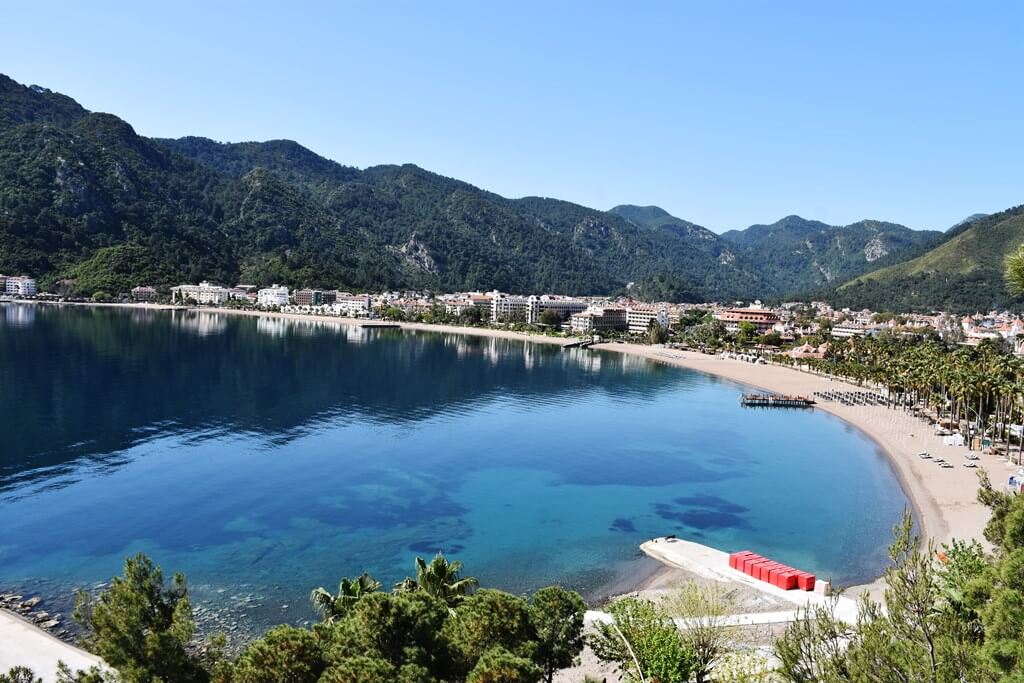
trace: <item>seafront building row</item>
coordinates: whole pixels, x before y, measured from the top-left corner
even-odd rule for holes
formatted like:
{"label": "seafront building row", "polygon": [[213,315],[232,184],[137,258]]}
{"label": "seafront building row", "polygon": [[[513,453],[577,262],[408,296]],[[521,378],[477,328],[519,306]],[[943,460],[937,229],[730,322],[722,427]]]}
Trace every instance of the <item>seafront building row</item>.
{"label": "seafront building row", "polygon": [[[824,331],[833,339],[873,336],[883,333],[916,334],[930,330],[949,340],[972,345],[988,340],[1006,340],[1018,354],[1024,354],[1024,321],[1016,314],[995,311],[962,317],[941,313],[933,315],[908,314],[904,315],[881,314],[868,310],[834,309],[825,302],[790,302],[771,308],[757,302],[686,304],[667,302],[641,302],[628,297],[576,297],[553,294],[513,294],[496,290],[440,294],[418,291],[394,291],[371,294],[311,288],[295,289],[277,284],[261,288],[243,283],[228,288],[207,281],[170,287],[171,303],[206,306],[240,305],[287,312],[361,318],[376,317],[396,308],[406,316],[429,315],[441,309],[447,316],[477,322],[557,325],[580,336],[624,331],[644,335],[653,324],[665,328],[674,327],[682,317],[695,309],[709,314],[729,334],[747,333],[756,337],[775,336],[785,344]],[[13,298],[56,297],[38,292],[36,281],[28,275],[0,276],[0,293]],[[166,300],[155,287],[140,284],[123,296],[139,302]],[[823,347],[805,344],[790,351],[802,358],[823,355]]]}

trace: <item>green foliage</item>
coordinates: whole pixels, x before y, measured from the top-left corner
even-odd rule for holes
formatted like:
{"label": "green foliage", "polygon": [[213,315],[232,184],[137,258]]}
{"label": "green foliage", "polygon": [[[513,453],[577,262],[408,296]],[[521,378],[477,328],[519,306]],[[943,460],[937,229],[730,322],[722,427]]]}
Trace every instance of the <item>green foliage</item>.
{"label": "green foliage", "polygon": [[325,667],[321,641],[313,631],[284,625],[270,629],[263,637],[249,645],[239,657],[233,669],[232,678],[233,683],[316,683]]}
{"label": "green foliage", "polygon": [[10,669],[5,673],[0,672],[0,683],[42,683],[42,679],[35,676],[32,670],[26,667],[17,666]]}
{"label": "green foliage", "polygon": [[396,591],[406,592],[411,591],[422,591],[433,597],[443,600],[448,606],[455,606],[480,585],[475,577],[460,577],[462,566],[461,561],[449,561],[439,551],[429,564],[421,557],[415,558],[416,577],[404,579],[395,586]]}
{"label": "green foliage", "polygon": [[331,628],[331,643],[327,651],[326,659],[330,666],[344,666],[344,660],[364,656],[388,663],[397,670],[408,665],[419,667],[438,679],[444,679],[452,672],[452,659],[451,648],[443,633],[449,610],[444,602],[421,591],[388,594],[376,592],[367,594],[360,598],[349,612]]}
{"label": "green foliage", "polygon": [[466,679],[466,683],[535,683],[540,680],[542,670],[529,659],[518,656],[500,647],[495,647],[485,652],[480,658]]}
{"label": "green foliage", "polygon": [[186,683],[206,680],[206,672],[189,656],[187,646],[195,630],[184,576],[176,573],[169,587],[165,583],[162,571],[146,556],[139,554],[125,561],[123,577],[113,577],[110,587],[96,598],[80,591],[75,608],[75,619],[83,626],[83,642],[116,670],[127,683],[148,683],[156,679]]}
{"label": "green foliage", "polygon": [[1021,245],[1017,250],[1007,255],[1005,259],[1005,278],[1007,287],[1012,294],[1018,297],[1024,297],[1024,245]]}
{"label": "green foliage", "polygon": [[346,614],[362,596],[379,590],[382,585],[366,572],[355,579],[344,578],[340,580],[337,594],[332,594],[323,587],[319,587],[311,592],[310,599],[316,611],[320,613],[325,623],[332,623]]}
{"label": "green foliage", "polygon": [[584,646],[583,628],[586,606],[579,595],[557,586],[552,586],[537,590],[530,600],[529,617],[536,639],[537,645],[534,655],[534,660],[541,665],[546,682],[551,683],[554,672],[558,669],[573,666]]}
{"label": "green foliage", "polygon": [[945,234],[938,245],[920,256],[879,269],[841,286],[829,299],[836,305],[853,307],[926,312],[936,310],[963,313],[1006,307],[1020,301],[1022,293],[1013,289],[1014,280],[1006,270],[1007,260],[1011,263],[1024,242],[1024,206],[1018,206],[999,213],[977,219]]}
{"label": "green foliage", "polygon": [[685,683],[690,680],[695,664],[693,653],[684,643],[679,632],[669,619],[649,601],[637,598],[624,598],[611,604],[608,610],[614,620],[614,624],[598,623],[589,641],[594,652],[601,661],[614,662],[620,666],[628,681],[636,682],[640,680],[640,672],[649,681],[657,680],[661,683]]}
{"label": "green foliage", "polygon": [[833,226],[795,216],[789,216],[769,225],[755,225],[743,230],[723,233],[722,238],[741,254],[759,266],[761,276],[774,285],[773,289],[762,291],[759,295],[799,292],[846,281],[878,266],[880,259],[890,254],[896,256],[906,253],[921,244],[933,244],[942,234],[934,231],[916,231],[897,224],[867,220],[844,226]]}
{"label": "green foliage", "polygon": [[462,602],[445,625],[445,634],[464,662],[474,662],[492,648],[499,647],[521,657],[532,657],[535,649],[535,633],[528,604],[525,599],[492,589],[482,589]]}
{"label": "green foliage", "polygon": [[550,309],[546,309],[541,313],[539,321],[542,325],[551,326],[559,326],[563,323],[561,316],[554,310]]}

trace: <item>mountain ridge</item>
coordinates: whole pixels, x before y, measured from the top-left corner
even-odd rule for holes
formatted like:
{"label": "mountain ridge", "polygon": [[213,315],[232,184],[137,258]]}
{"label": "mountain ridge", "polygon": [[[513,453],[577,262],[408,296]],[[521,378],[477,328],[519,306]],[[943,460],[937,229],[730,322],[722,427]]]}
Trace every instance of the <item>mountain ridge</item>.
{"label": "mountain ridge", "polygon": [[112,114],[89,112],[70,97],[35,86],[23,86],[0,74],[0,272],[27,272],[38,276],[43,284],[66,293],[123,292],[140,283],[162,286],[203,279],[359,289],[394,289],[548,291],[569,294],[629,293],[640,298],[692,301],[764,298],[809,288],[822,283],[822,252],[782,256],[759,244],[759,233],[774,230],[804,236],[838,229],[888,238],[854,266],[841,263],[824,281],[858,275],[920,241],[907,238],[910,229],[876,220],[838,228],[792,216],[771,225],[720,235],[653,206],[618,205],[607,212],[548,197],[508,198],[410,164],[374,166],[362,169],[334,162],[291,140],[223,143],[197,136],[169,139],[140,137],[129,123]]}

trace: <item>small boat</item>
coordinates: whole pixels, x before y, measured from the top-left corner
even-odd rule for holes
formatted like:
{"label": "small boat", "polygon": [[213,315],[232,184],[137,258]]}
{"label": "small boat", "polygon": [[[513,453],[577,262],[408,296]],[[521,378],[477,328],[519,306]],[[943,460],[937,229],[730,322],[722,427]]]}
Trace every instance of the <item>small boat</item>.
{"label": "small boat", "polygon": [[954,466],[953,464],[946,462],[942,462],[939,467],[946,468],[953,468]]}
{"label": "small boat", "polygon": [[977,468],[978,464],[974,462],[965,462],[967,463],[963,463],[963,467],[968,468]]}
{"label": "small boat", "polygon": [[923,459],[930,459],[931,457],[930,453],[926,451],[921,451],[923,452],[918,453],[918,457],[922,458]]}
{"label": "small boat", "polygon": [[979,456],[976,455],[972,453],[969,453],[964,455],[965,459],[972,461],[976,461],[979,460]]}

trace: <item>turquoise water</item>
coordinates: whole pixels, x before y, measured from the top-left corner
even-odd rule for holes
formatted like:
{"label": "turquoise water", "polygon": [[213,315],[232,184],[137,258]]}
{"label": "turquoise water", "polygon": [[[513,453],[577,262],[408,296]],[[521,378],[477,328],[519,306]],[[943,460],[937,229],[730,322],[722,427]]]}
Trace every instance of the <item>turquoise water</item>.
{"label": "turquoise water", "polygon": [[650,537],[673,533],[727,550],[749,548],[847,584],[874,578],[885,565],[885,545],[907,501],[885,457],[861,433],[821,412],[749,409],[739,407],[740,385],[626,356],[483,338],[184,312],[170,313],[0,305],[0,590],[13,587],[58,596],[117,574],[124,556],[142,549],[168,570],[184,570],[203,604],[235,609],[255,625],[309,619],[308,590],[366,570],[388,583],[402,579],[415,557],[445,550],[485,584],[521,593],[558,581],[593,596],[637,569],[637,544]]}

